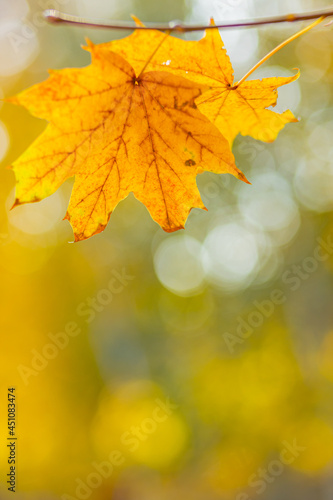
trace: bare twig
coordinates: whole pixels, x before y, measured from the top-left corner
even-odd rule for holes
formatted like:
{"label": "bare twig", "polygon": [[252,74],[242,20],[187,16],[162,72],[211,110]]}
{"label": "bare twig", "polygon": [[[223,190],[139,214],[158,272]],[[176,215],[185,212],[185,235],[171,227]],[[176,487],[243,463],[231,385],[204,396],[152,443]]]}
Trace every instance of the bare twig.
{"label": "bare twig", "polygon": [[120,30],[156,30],[174,32],[190,32],[216,28],[230,28],[251,27],[288,22],[296,22],[315,19],[322,17],[323,18],[333,17],[333,7],[319,11],[296,14],[290,14],[278,17],[266,18],[258,18],[258,19],[234,21],[229,23],[216,23],[216,25],[189,25],[185,24],[180,21],[172,21],[166,24],[154,23],[148,23],[144,26],[133,23],[128,23],[121,21],[114,21],[108,22],[96,20],[91,20],[53,10],[45,10],[44,15],[48,22],[58,24],[65,24],[95,28],[102,28]]}

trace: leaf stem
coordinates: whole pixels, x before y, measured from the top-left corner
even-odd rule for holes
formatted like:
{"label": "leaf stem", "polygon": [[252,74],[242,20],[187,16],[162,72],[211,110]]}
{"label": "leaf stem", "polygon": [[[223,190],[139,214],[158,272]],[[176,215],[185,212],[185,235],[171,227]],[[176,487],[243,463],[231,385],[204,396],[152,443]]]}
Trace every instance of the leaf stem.
{"label": "leaf stem", "polygon": [[60,12],[56,10],[46,10],[43,15],[48,22],[56,24],[65,24],[95,28],[102,28],[120,30],[156,30],[181,33],[199,31],[217,28],[230,28],[251,27],[288,22],[296,22],[315,19],[321,17],[325,18],[329,17],[333,17],[333,4],[330,8],[315,12],[308,12],[296,14],[291,14],[269,18],[260,18],[249,20],[236,20],[229,23],[216,23],[216,25],[189,25],[185,24],[180,21],[172,21],[166,24],[158,23],[147,23],[147,25],[137,25],[133,23],[129,23],[116,21],[107,22],[100,20],[96,20],[88,19]]}
{"label": "leaf stem", "polygon": [[145,63],[139,74],[137,78],[141,78],[140,77],[153,58],[161,46],[170,34],[170,30],[168,30],[162,40],[160,41],[155,49]]}
{"label": "leaf stem", "polygon": [[234,90],[237,88],[257,69],[265,62],[271,57],[275,54],[281,49],[302,35],[309,31],[323,21],[326,17],[322,16],[313,23],[293,35],[280,44],[271,51],[254,66],[230,89]]}

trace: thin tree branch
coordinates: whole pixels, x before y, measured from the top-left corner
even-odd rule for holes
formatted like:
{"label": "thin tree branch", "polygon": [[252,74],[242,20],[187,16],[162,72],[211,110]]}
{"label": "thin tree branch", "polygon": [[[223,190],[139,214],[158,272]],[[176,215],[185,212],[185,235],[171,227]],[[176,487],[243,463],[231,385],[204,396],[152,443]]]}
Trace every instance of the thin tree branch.
{"label": "thin tree branch", "polygon": [[229,23],[218,23],[215,25],[189,25],[185,24],[180,21],[172,21],[164,24],[156,23],[148,23],[144,26],[133,23],[128,23],[121,21],[114,21],[108,22],[96,20],[92,20],[64,13],[54,10],[46,10],[43,15],[48,22],[56,24],[65,24],[95,28],[102,28],[118,30],[156,30],[182,33],[187,32],[200,31],[208,29],[221,28],[230,28],[251,27],[288,22],[296,22],[315,19],[322,17],[324,18],[333,17],[333,4],[332,7],[320,11],[295,14],[290,14],[278,17],[266,18],[258,18],[258,19],[234,21]]}

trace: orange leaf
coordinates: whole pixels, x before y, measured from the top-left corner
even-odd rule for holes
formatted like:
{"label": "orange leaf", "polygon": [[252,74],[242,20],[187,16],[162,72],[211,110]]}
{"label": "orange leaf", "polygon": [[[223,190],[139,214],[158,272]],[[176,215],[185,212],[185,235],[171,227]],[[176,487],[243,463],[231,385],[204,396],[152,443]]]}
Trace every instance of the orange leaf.
{"label": "orange leaf", "polygon": [[[147,70],[160,70],[164,68],[173,74],[185,77],[210,89],[196,100],[199,110],[215,124],[231,145],[238,134],[249,135],[262,141],[269,142],[275,140],[280,130],[289,122],[298,122],[290,110],[280,114],[265,108],[276,105],[278,95],[277,88],[295,81],[299,76],[299,72],[291,77],[267,78],[260,80],[245,81],[238,87],[234,89],[234,78],[232,65],[225,49],[218,29],[209,29],[199,42],[186,41],[173,37],[168,37],[151,59]],[[151,49],[142,31],[138,30],[125,39],[113,41],[106,44],[110,49],[126,57],[136,70],[140,70],[151,53]],[[150,36],[155,44],[159,44],[165,35],[157,31],[151,31]]]}
{"label": "orange leaf", "polygon": [[[117,204],[131,192],[147,207],[152,217],[165,231],[174,231],[183,227],[190,211],[194,207],[204,208],[196,184],[196,174],[205,170],[217,173],[230,173],[245,181],[245,177],[236,167],[228,143],[218,130],[197,108],[194,102],[206,89],[203,85],[166,72],[141,72],[149,60],[137,71],[122,57],[110,51],[110,44],[93,45],[90,41],[88,48],[92,56],[92,64],[84,68],[52,71],[48,80],[25,91],[10,100],[27,108],[33,114],[50,122],[44,132],[13,165],[17,180],[16,204],[38,201],[53,193],[68,178],[75,175],[75,182],[66,217],[73,227],[76,241],[84,239],[103,230]],[[146,35],[152,54],[150,35]]]}

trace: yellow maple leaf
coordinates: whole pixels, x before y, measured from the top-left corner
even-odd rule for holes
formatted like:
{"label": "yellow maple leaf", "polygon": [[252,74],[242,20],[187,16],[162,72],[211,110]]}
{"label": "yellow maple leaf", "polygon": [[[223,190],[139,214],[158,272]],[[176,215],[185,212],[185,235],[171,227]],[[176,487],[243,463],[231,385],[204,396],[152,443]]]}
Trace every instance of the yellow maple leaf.
{"label": "yellow maple leaf", "polygon": [[[150,31],[150,40],[155,46],[161,45],[150,61],[147,70],[160,70],[164,68],[173,74],[185,77],[200,84],[208,86],[209,90],[202,95],[196,100],[199,110],[215,124],[231,145],[238,134],[247,135],[259,140],[267,142],[273,142],[282,128],[288,123],[297,121],[292,112],[288,110],[280,114],[266,108],[276,105],[278,95],[277,88],[295,81],[299,76],[299,71],[296,75],[289,77],[277,77],[246,81],[235,88],[233,69],[222,40],[218,29],[208,29],[200,41],[186,41],[173,37],[168,36],[158,31]],[[125,57],[138,72],[152,52],[151,45],[145,37],[143,31],[137,30],[125,39],[112,41],[106,44],[110,49]],[[136,19],[137,25],[141,23]]]}
{"label": "yellow maple leaf", "polygon": [[[91,52],[92,64],[86,67],[52,71],[48,80],[35,86],[8,100],[24,106],[34,115],[50,122],[45,131],[12,166],[17,179],[16,205],[40,200],[52,194],[68,177],[75,176],[75,181],[66,217],[72,225],[76,241],[84,239],[103,230],[117,204],[131,192],[147,207],[152,217],[165,231],[174,231],[183,227],[190,211],[194,207],[204,208],[196,183],[196,175],[205,170],[217,173],[229,173],[247,182],[245,176],[237,169],[227,141],[218,130],[197,108],[194,102],[205,89],[203,85],[166,72],[145,72],[143,65],[138,72],[121,56],[110,51],[109,44],[94,45],[90,41],[86,49]],[[147,35],[148,42],[151,46],[151,36]]]}

